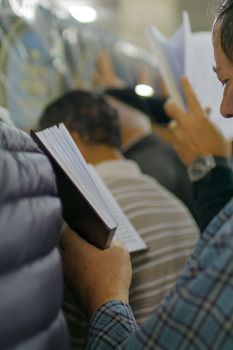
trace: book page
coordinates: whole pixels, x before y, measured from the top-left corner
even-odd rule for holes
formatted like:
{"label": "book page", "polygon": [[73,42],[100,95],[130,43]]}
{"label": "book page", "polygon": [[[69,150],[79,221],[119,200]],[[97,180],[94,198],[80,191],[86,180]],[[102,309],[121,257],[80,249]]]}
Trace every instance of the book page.
{"label": "book page", "polygon": [[188,77],[198,97],[203,108],[207,107],[211,108],[210,118],[221,130],[226,138],[233,139],[233,129],[230,120],[220,116],[220,106],[223,90],[214,73],[212,68],[215,64],[212,42],[212,36],[211,32],[203,32],[191,33],[190,24],[188,13],[184,11],[182,24],[170,39],[166,39],[155,27],[150,27],[147,31],[148,38],[152,47],[158,62],[158,67],[168,89],[169,94],[177,103],[186,109],[186,105],[180,81],[180,76],[184,74]]}
{"label": "book page", "polygon": [[187,63],[186,68],[186,74],[192,84],[202,106],[211,108],[210,118],[222,131],[226,137],[233,139],[233,130],[231,121],[221,117],[220,111],[220,107],[223,91],[221,84],[217,79],[216,75],[213,71],[213,66],[215,66],[213,46],[212,43],[212,36],[211,32],[196,32],[191,35],[189,46],[189,50],[187,50],[187,55],[186,59]]}
{"label": "book page", "polygon": [[115,233],[114,238],[124,244],[130,253],[141,250],[145,250],[147,247],[145,243],[140,236],[128,219],[113,196],[110,191],[96,171],[92,165],[89,165],[89,169],[95,181],[99,188],[101,193],[104,197],[113,216],[117,223],[117,229]]}
{"label": "book page", "polygon": [[190,27],[188,14],[185,11],[183,14],[183,23],[176,31],[170,39],[165,38],[158,29],[152,26],[146,29],[147,36],[152,49],[158,62],[158,67],[161,73],[162,78],[167,86],[169,94],[177,103],[184,107],[185,104],[183,92],[181,87],[180,76],[184,74],[185,70],[185,44],[188,40],[190,32]]}

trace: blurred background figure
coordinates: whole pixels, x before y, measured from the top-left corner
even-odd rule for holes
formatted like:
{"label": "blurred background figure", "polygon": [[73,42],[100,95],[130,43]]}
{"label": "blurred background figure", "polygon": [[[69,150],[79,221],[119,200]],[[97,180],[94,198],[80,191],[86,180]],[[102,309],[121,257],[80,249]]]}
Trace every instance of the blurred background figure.
{"label": "blurred background figure", "polygon": [[[169,131],[165,127],[171,120],[164,110],[163,106],[167,97],[158,96],[142,97],[136,93],[134,87],[127,87],[121,83],[114,72],[110,59],[104,52],[97,56],[98,83],[105,91],[106,95],[113,96],[107,100],[118,110],[121,125],[122,135],[122,151],[125,157],[136,161],[143,172],[153,177],[160,183],[185,203],[194,216],[193,199],[192,188],[185,167],[180,160],[171,144],[167,143],[167,138],[162,136],[165,134],[170,136]],[[162,130],[161,138],[157,131]]]}

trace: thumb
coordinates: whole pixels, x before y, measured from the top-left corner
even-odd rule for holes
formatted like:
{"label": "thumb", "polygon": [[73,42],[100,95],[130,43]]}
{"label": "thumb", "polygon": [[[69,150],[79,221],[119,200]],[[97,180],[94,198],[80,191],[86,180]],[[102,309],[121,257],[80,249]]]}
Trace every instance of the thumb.
{"label": "thumb", "polygon": [[170,118],[175,120],[179,123],[183,123],[182,122],[184,118],[183,114],[184,114],[183,110],[173,99],[169,98],[168,98],[164,104],[164,109],[167,114]]}
{"label": "thumb", "polygon": [[[59,244],[63,251],[67,250],[71,247],[84,247],[86,244],[87,246],[91,245],[82,238],[74,231],[69,228],[66,228],[62,233],[60,236]],[[84,249],[86,248],[81,248]]]}
{"label": "thumb", "polygon": [[96,71],[94,71],[91,77],[91,81],[93,85],[97,86],[101,83],[100,74]]}
{"label": "thumb", "polygon": [[100,72],[103,74],[111,75],[114,74],[112,64],[109,55],[105,52],[99,52],[99,54],[97,56],[96,63],[97,61],[97,66]]}

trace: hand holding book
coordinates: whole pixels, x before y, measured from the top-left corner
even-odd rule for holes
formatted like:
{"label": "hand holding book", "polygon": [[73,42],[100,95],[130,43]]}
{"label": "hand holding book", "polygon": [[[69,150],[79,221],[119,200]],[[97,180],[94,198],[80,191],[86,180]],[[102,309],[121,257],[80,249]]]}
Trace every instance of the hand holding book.
{"label": "hand holding book", "polygon": [[[138,234],[130,224],[124,214],[121,210],[109,191],[105,187],[104,183],[99,179],[97,173],[90,169],[68,131],[62,123],[58,125],[38,132],[30,132],[33,138],[51,161],[56,177],[58,190],[58,194],[62,203],[63,216],[68,225],[90,243],[102,249],[107,248],[110,244],[118,225],[125,233],[125,238],[128,234],[132,239],[130,244],[125,241],[129,251],[145,249],[145,245]],[[115,219],[116,212],[118,216],[118,223]],[[105,192],[109,192],[106,197]]]}

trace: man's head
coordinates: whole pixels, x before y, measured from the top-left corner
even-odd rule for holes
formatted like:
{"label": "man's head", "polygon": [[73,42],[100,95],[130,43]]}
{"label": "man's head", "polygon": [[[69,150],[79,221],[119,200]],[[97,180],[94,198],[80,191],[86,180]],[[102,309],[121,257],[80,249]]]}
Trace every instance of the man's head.
{"label": "man's head", "polygon": [[56,100],[46,107],[39,122],[39,128],[43,129],[59,123],[63,122],[72,134],[77,133],[82,142],[93,145],[105,145],[113,148],[120,149],[120,126],[116,110],[107,102],[103,96],[80,90],[75,90],[70,92],[69,92]]}
{"label": "man's head", "polygon": [[218,8],[215,22],[213,28],[213,38],[214,52],[216,67],[214,67],[214,71],[216,72],[218,79],[222,84],[224,88],[223,96],[220,109],[223,116],[228,118],[233,116],[233,0],[221,0]]}

